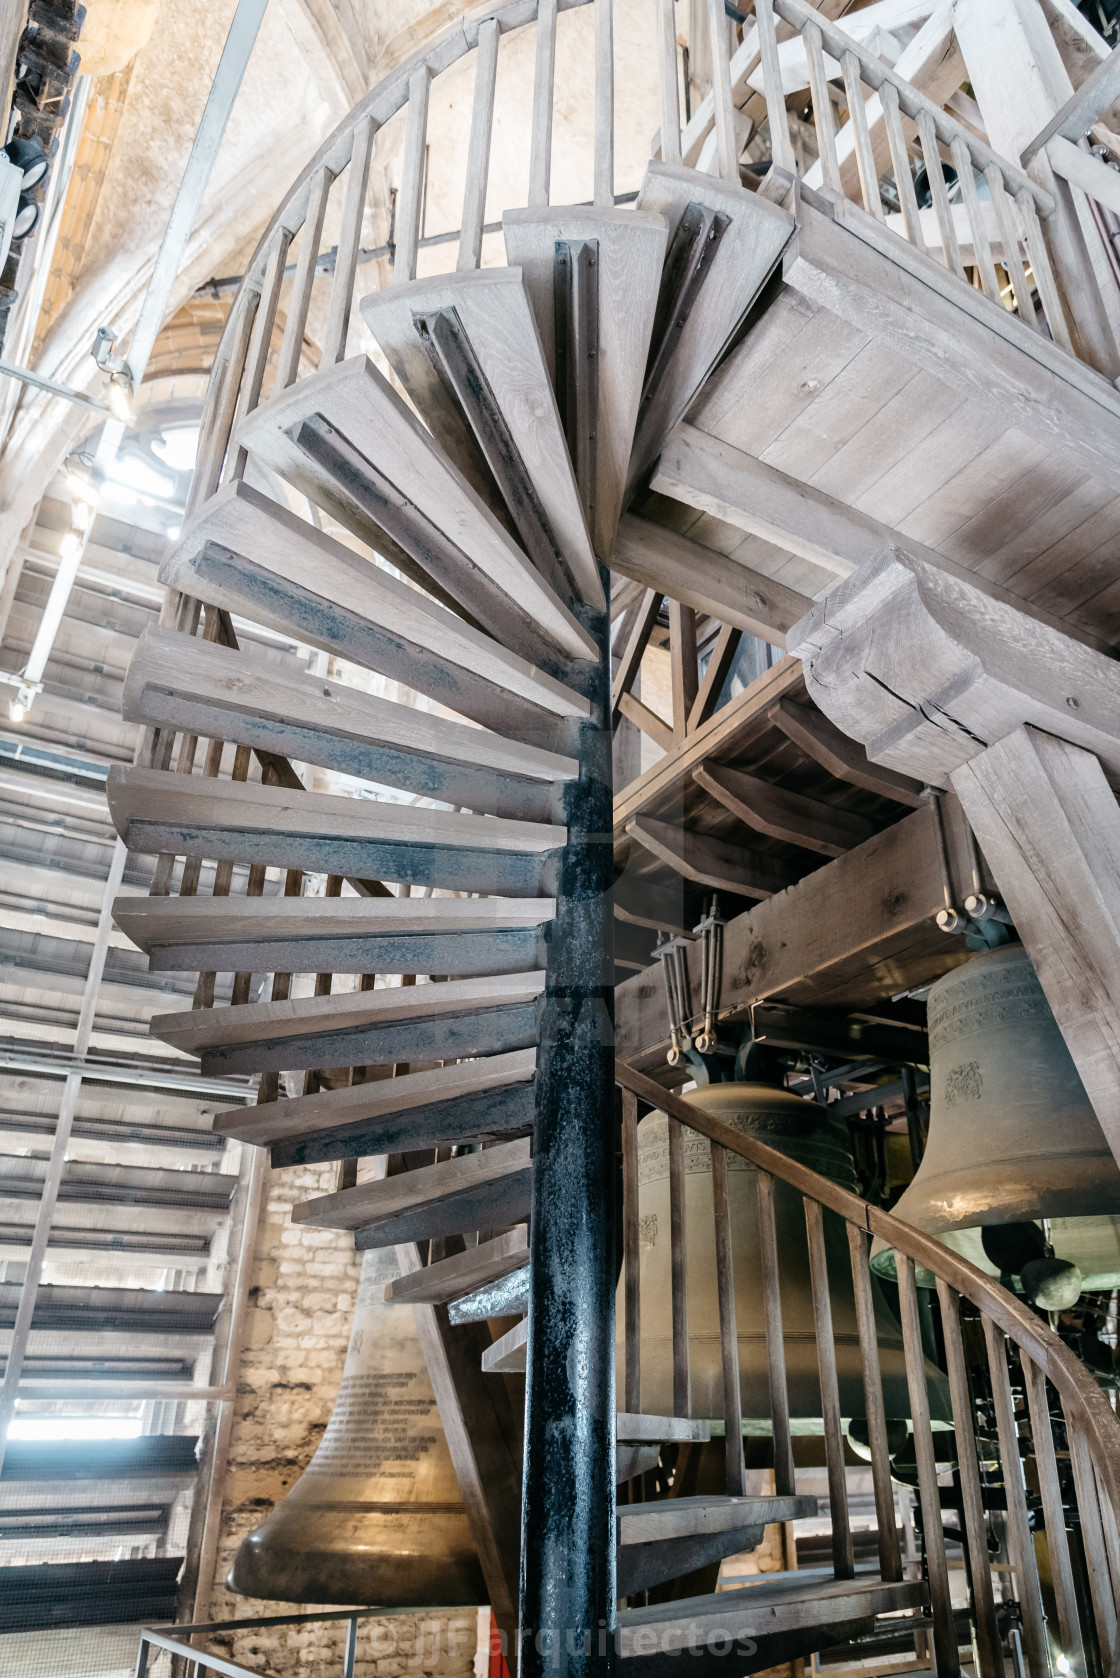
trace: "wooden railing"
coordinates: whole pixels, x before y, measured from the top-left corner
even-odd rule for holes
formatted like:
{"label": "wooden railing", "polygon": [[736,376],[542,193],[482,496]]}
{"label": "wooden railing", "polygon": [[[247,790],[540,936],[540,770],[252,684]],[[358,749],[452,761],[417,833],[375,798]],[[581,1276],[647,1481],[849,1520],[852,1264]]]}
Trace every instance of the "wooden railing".
{"label": "wooden railing", "polygon": [[[993,1590],[986,1510],[992,1507],[993,1481],[978,1452],[974,1400],[977,1378],[984,1380],[996,1417],[1009,1568],[1013,1571],[1023,1656],[1030,1678],[1066,1671],[1107,1674],[1115,1654],[1120,1583],[1120,1422],[1094,1378],[1042,1316],[937,1241],[619,1063],[615,1075],[623,1093],[625,1368],[626,1408],[637,1408],[640,1391],[639,1200],[637,1185],[637,1104],[668,1115],[675,1413],[687,1414],[689,1335],[685,1282],[684,1130],[708,1137],[711,1150],[728,1492],[744,1491],[743,1429],[727,1178],[728,1155],[749,1161],[756,1173],[776,1493],[794,1492],[792,1434],[785,1376],[779,1260],[773,1208],[775,1179],[802,1194],[807,1234],[836,1578],[851,1577],[855,1571],[823,1219],[835,1213],[846,1225],[859,1334],[881,1577],[891,1581],[903,1578],[869,1265],[869,1239],[880,1236],[894,1248],[936,1671],[941,1676],[959,1671],[958,1632],[954,1619],[915,1273],[917,1266],[934,1274],[952,1411],[955,1469],[950,1499],[961,1510],[972,1630],[979,1678],[1004,1678],[1005,1668]],[[982,1323],[986,1369],[966,1357],[961,1303]],[[1045,1533],[1045,1593],[1035,1541]]]}

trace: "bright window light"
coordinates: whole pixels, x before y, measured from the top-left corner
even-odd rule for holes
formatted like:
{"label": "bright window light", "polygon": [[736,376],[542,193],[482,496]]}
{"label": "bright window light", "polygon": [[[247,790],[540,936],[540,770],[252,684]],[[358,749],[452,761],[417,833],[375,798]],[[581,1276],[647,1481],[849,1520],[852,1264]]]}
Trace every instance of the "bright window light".
{"label": "bright window light", "polygon": [[173,471],[180,472],[193,468],[198,446],[199,430],[197,426],[171,428],[151,442],[152,451]]}
{"label": "bright window light", "polygon": [[175,485],[173,480],[149,465],[134,454],[118,456],[111,472],[111,481],[151,495],[167,497],[174,493]]}
{"label": "bright window light", "polygon": [[141,1429],[140,1417],[110,1416],[57,1417],[16,1418],[10,1423],[9,1437],[36,1440],[122,1439],[139,1437]]}
{"label": "bright window light", "polygon": [[140,505],[141,499],[134,491],[107,480],[104,489],[104,498],[119,505],[128,506]]}

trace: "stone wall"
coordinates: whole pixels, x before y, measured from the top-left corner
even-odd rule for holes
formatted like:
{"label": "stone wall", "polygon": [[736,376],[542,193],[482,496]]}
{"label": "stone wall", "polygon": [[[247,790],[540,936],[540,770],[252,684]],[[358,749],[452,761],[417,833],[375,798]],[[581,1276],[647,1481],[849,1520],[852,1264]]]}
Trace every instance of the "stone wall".
{"label": "stone wall", "polygon": [[[334,1187],[334,1166],[268,1171],[252,1276],[246,1348],[241,1362],[217,1564],[207,1618],[217,1620],[313,1611],[315,1605],[288,1606],[234,1595],[224,1584],[238,1547],[290,1488],[309,1461],[329,1419],[343,1369],[361,1264],[349,1233],[292,1225],[291,1206]],[[478,1615],[469,1608],[442,1615],[388,1615],[360,1623],[355,1672],[358,1678],[427,1678],[468,1678],[475,1655]],[[215,1638],[209,1644],[264,1678],[332,1678],[342,1673],[344,1622],[316,1626],[265,1628]]]}

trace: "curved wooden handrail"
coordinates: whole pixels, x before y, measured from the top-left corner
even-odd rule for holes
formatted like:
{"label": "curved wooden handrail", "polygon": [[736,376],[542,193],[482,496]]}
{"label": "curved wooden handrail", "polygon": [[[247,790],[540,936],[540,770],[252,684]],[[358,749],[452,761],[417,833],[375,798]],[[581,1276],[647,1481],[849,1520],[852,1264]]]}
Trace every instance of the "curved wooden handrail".
{"label": "curved wooden handrail", "polygon": [[1021,1301],[960,1255],[888,1212],[875,1207],[821,1175],[670,1092],[630,1066],[616,1063],[616,1081],[647,1105],[661,1111],[832,1210],[868,1234],[879,1236],[962,1294],[1030,1356],[1076,1413],[1075,1422],[1084,1432],[1109,1501],[1120,1523],[1120,1422],[1094,1377],[1058,1336]]}

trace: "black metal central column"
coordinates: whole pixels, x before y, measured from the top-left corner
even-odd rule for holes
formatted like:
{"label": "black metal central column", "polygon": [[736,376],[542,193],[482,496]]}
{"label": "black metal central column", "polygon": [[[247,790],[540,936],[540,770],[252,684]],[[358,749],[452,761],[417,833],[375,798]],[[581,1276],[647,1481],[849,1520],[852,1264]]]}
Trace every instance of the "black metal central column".
{"label": "black metal central column", "polygon": [[556,911],[548,957],[537,1075],[522,1522],[520,1669],[522,1678],[561,1674],[568,1678],[600,1678],[612,1666],[616,1587],[614,1453],[615,1379],[613,1179],[614,1167],[614,1057],[612,906],[612,793],[609,620],[605,613],[588,623],[601,647],[599,667],[589,693],[592,714],[579,733],[580,776],[568,793],[568,843],[560,856]]}

